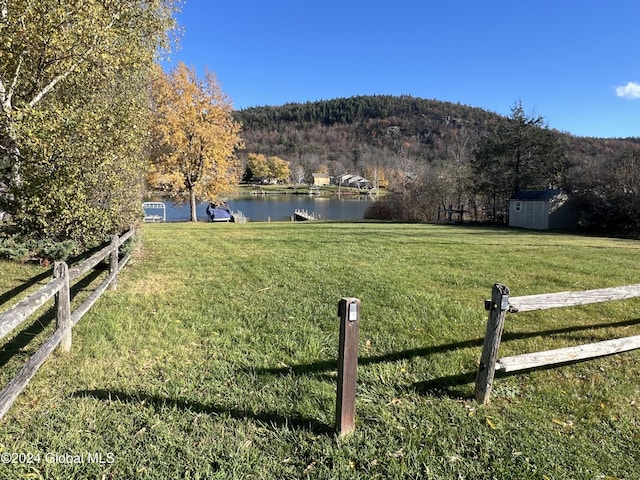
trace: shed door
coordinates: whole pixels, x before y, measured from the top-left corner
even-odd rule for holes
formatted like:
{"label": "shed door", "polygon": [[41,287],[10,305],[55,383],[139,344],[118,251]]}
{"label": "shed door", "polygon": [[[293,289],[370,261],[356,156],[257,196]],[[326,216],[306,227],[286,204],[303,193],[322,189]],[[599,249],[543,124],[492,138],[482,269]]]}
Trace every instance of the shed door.
{"label": "shed door", "polygon": [[536,201],[525,202],[525,228],[536,229],[547,229],[546,206],[546,202]]}

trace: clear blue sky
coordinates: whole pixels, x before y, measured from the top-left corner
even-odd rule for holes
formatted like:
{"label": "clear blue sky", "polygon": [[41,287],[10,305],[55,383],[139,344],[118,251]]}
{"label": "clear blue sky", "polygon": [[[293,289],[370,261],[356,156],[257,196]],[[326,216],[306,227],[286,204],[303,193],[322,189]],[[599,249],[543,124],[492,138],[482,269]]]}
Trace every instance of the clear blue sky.
{"label": "clear blue sky", "polygon": [[177,19],[184,30],[179,49],[173,53],[166,69],[180,60],[203,74],[206,67],[214,73],[236,108],[375,94],[407,95],[466,104],[509,116],[512,105],[521,100],[526,113],[544,116],[549,127],[581,136],[610,137],[640,137],[640,0],[395,0],[391,1],[331,0],[186,0]]}

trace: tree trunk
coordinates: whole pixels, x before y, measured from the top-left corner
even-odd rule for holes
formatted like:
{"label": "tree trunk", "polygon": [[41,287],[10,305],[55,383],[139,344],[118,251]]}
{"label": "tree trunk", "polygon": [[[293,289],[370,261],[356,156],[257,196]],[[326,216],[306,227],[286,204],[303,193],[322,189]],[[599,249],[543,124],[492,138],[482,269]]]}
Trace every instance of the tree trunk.
{"label": "tree trunk", "polygon": [[7,115],[0,123],[0,128],[5,133],[4,138],[1,138],[0,151],[3,154],[0,157],[0,184],[4,183],[7,186],[10,193],[0,197],[0,210],[5,210],[14,215],[19,207],[14,195],[15,191],[22,185],[22,178],[21,174],[22,166],[22,160],[17,141],[17,137],[16,128],[13,120]]}
{"label": "tree trunk", "polygon": [[196,199],[196,195],[194,190],[190,188],[189,194],[190,192],[190,203],[191,221],[196,222],[197,222],[197,217],[196,206],[197,208]]}

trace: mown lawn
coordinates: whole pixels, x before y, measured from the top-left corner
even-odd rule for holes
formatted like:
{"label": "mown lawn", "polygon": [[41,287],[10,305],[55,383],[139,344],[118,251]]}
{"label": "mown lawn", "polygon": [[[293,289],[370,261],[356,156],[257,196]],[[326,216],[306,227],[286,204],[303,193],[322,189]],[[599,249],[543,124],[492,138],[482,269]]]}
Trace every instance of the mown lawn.
{"label": "mown lawn", "polygon": [[[118,291],[108,292],[75,328],[72,352],[50,358],[2,422],[1,453],[20,452],[41,458],[29,464],[0,464],[0,478],[159,478],[260,478],[590,479],[640,479],[640,351],[577,364],[497,377],[490,405],[480,407],[473,399],[474,380],[487,318],[483,303],[495,281],[509,285],[513,296],[640,283],[640,243],[634,241],[488,228],[364,223],[252,223],[246,224],[160,224],[144,226],[142,253],[120,276]],[[508,316],[501,356],[640,334],[640,299]],[[337,302],[346,295],[362,299],[356,432],[339,440],[333,433],[338,335]],[[0,294],[44,270],[1,263]],[[27,358],[41,339],[41,334],[16,350],[10,338],[3,349]],[[19,365],[5,358],[0,374],[4,385]]]}

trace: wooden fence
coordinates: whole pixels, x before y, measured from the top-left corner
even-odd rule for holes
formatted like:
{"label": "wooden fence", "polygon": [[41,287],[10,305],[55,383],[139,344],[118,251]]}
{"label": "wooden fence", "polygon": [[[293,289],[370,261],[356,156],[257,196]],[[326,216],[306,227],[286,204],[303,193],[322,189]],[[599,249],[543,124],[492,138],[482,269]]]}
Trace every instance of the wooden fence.
{"label": "wooden fence", "polygon": [[592,290],[534,295],[517,297],[509,297],[509,289],[506,285],[494,284],[491,299],[485,302],[485,308],[490,312],[476,381],[475,394],[476,400],[484,404],[488,403],[496,371],[511,372],[599,357],[640,348],[640,336],[635,336],[552,350],[525,354],[497,359],[506,313],[515,313],[612,301],[640,297],[640,284]]}
{"label": "wooden fence", "polygon": [[[0,314],[0,341],[25,321],[49,300],[55,296],[56,330],[44,343],[0,393],[0,419],[4,416],[17,397],[28,384],[42,364],[58,345],[61,352],[69,352],[72,341],[72,328],[95,303],[108,287],[115,289],[117,285],[117,275],[129,260],[129,255],[119,261],[119,247],[135,233],[133,228],[121,236],[116,235],[112,236],[111,243],[73,268],[69,268],[65,262],[54,263],[53,279],[47,284],[18,303],[10,309]],[[70,284],[106,258],[110,257],[110,269],[108,277],[72,312],[70,303],[71,299]]]}

